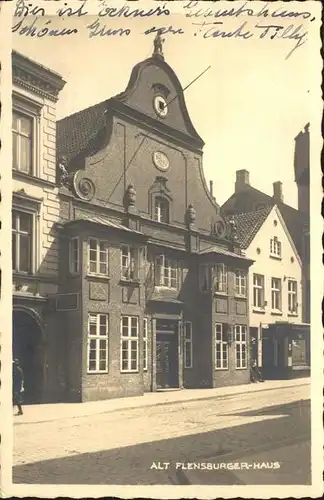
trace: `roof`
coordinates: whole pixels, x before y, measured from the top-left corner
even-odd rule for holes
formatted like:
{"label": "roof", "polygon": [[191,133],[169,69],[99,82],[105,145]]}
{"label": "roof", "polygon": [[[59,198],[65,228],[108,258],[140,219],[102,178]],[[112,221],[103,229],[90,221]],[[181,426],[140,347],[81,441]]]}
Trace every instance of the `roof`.
{"label": "roof", "polygon": [[63,223],[64,226],[70,225],[74,223],[81,222],[87,222],[91,223],[98,224],[114,229],[122,230],[130,233],[145,236],[142,232],[135,230],[127,228],[127,227],[112,221],[108,218],[102,216],[94,215],[90,217],[83,217],[85,218],[80,217]]}
{"label": "roof", "polygon": [[[181,85],[178,78],[171,67],[162,58],[150,57],[138,63],[133,67],[127,87],[124,91],[101,102],[72,114],[62,119],[57,121],[57,151],[59,157],[65,156],[68,163],[71,159],[90,151],[94,145],[94,140],[107,124],[107,111],[122,106],[123,112],[132,110],[132,117],[135,112],[135,107],[128,107],[128,98],[133,92],[138,83],[141,71],[148,66],[159,66],[167,74],[174,85],[179,99],[187,127],[187,131],[178,131],[192,143],[195,142],[201,149],[204,143],[196,131],[190,119],[184,99]],[[173,127],[154,119],[155,124],[159,124],[160,127],[168,128]],[[139,113],[144,113],[140,116],[141,122],[143,118],[151,119],[144,111],[138,110]]]}
{"label": "roof", "polygon": [[205,255],[209,254],[214,253],[230,257],[244,260],[248,261],[252,260],[242,255],[227,250],[221,247],[214,245],[212,246],[207,248],[200,251],[198,255]]}
{"label": "roof", "polygon": [[255,205],[261,205],[263,209],[268,205],[272,206],[277,205],[297,250],[300,256],[302,253],[302,243],[303,227],[308,224],[308,220],[307,215],[302,213],[296,209],[268,195],[249,185],[246,185],[244,189],[238,193],[234,193],[221,207],[221,211],[226,215],[247,212],[252,212]]}
{"label": "roof", "polygon": [[97,137],[99,131],[104,128],[106,121],[106,111],[108,107],[107,99],[92,106],[75,113],[63,119],[57,121],[57,146],[58,156],[66,156],[67,160],[77,155],[87,147],[89,143]]}
{"label": "roof", "polygon": [[268,205],[266,207],[252,212],[250,212],[235,214],[226,217],[226,220],[232,220],[234,219],[236,227],[238,240],[241,244],[242,248],[248,248],[248,247],[263,224],[274,206]]}

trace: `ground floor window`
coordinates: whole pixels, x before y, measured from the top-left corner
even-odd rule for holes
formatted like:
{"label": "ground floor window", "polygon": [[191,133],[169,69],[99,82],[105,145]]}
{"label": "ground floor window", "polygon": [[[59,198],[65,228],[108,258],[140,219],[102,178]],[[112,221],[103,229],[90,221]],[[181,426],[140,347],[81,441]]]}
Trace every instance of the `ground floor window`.
{"label": "ground floor window", "polygon": [[146,371],[147,371],[148,367],[148,330],[147,332],[148,326],[148,322],[147,318],[144,318],[143,321],[143,370]]}
{"label": "ground floor window", "polygon": [[215,369],[217,370],[228,369],[228,343],[225,337],[223,329],[223,324],[219,323],[215,325]]}
{"label": "ground floor window", "polygon": [[103,373],[108,372],[108,315],[102,314],[88,313],[88,364],[87,369],[88,373]]}
{"label": "ground floor window", "polygon": [[134,316],[122,316],[121,321],[121,372],[137,372],[139,363],[139,322],[138,317]]}
{"label": "ground floor window", "polygon": [[247,368],[247,329],[246,325],[235,325],[235,337],[236,359],[236,369],[242,369]]}
{"label": "ground floor window", "polygon": [[192,368],[193,366],[193,353],[192,332],[192,323],[188,321],[186,321],[184,325],[184,367],[187,368]]}
{"label": "ground floor window", "polygon": [[306,363],[306,342],[303,338],[298,340],[293,340],[292,343],[292,365],[305,365]]}

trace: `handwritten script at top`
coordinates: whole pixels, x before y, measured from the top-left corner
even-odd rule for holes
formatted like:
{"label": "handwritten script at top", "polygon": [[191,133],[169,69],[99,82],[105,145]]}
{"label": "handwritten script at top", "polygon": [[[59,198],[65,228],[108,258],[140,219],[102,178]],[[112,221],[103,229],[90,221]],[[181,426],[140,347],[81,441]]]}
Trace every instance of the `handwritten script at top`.
{"label": "handwritten script at top", "polygon": [[[205,2],[192,0],[181,2],[181,9],[186,21],[182,26],[174,26],[169,23],[172,15],[172,3],[155,2],[151,8],[139,8],[137,3],[130,2],[114,8],[104,0],[101,0],[95,13],[95,20],[90,23],[85,22],[84,27],[90,39],[115,36],[120,37],[126,37],[136,34],[145,35],[160,33],[180,36],[189,30],[193,36],[211,40],[224,39],[233,39],[248,40],[252,38],[261,40],[268,39],[273,40],[282,39],[290,42],[289,51],[286,56],[287,60],[295,50],[299,48],[307,42],[307,24],[316,20],[311,12],[302,9],[302,3],[298,11],[289,9],[289,3],[279,7],[273,2],[256,7],[252,7],[251,2],[237,2],[226,8],[219,8],[219,4],[206,6]],[[89,15],[87,8],[87,0],[83,0],[76,8],[75,3],[71,6],[66,2],[56,10],[56,16],[48,16],[43,2],[41,7],[23,0],[17,0],[14,15],[14,22],[12,28],[12,32],[22,36],[39,38],[48,37],[76,36],[81,32],[79,27],[64,26],[65,20]],[[152,19],[152,26],[144,31],[138,32],[136,20],[140,18]],[[120,19],[120,26],[116,28],[108,25],[111,19]],[[228,20],[237,20],[237,25],[228,29]],[[175,19],[179,18],[178,14]]]}

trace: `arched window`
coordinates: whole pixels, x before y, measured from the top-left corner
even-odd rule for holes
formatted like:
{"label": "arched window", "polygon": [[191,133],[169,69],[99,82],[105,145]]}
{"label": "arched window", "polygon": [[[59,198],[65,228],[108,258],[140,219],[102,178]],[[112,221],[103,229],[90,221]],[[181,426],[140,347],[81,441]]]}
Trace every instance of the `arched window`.
{"label": "arched window", "polygon": [[169,213],[170,212],[169,207],[169,202],[166,198],[160,197],[156,197],[154,201],[154,220],[158,221],[159,222],[169,223],[170,216]]}

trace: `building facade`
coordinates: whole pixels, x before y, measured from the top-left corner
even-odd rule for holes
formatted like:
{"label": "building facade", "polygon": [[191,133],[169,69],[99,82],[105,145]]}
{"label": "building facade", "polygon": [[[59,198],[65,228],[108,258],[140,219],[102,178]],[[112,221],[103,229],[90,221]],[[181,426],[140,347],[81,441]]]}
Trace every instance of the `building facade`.
{"label": "building facade", "polygon": [[[278,206],[271,204],[261,206],[255,211],[232,214],[226,218],[236,224],[238,238],[248,257],[254,261],[249,271],[250,334],[251,348],[251,356],[256,360],[266,378],[272,378],[291,377],[310,374],[310,329],[308,324],[303,323],[303,268],[301,259]],[[281,186],[276,183],[275,190],[281,190]]]}
{"label": "building facade", "polygon": [[[213,387],[246,383],[250,380],[249,360],[248,269],[252,262],[241,251],[234,231],[220,214],[220,208],[206,186],[202,162],[203,142],[192,125],[185,103],[181,85],[173,70],[165,61],[157,37],[153,55],[133,68],[126,90],[120,94],[59,121],[57,125],[58,173],[60,180],[60,220],[56,226],[59,233],[59,294],[56,301],[56,314],[64,339],[66,400],[81,401],[136,395],[159,389]],[[240,285],[235,277],[240,274]]]}
{"label": "building facade", "polygon": [[[13,179],[12,218],[13,309],[13,356],[19,358],[25,374],[25,402],[38,402],[59,397],[59,363],[60,355],[57,351],[60,345],[59,330],[56,326],[54,317],[49,318],[48,297],[58,292],[58,245],[55,224],[59,217],[59,206],[58,189],[56,181],[56,104],[59,94],[65,83],[59,75],[18,53],[12,52],[12,65],[13,89],[12,97],[13,109],[12,127],[13,155],[12,173]],[[48,361],[56,359],[55,363]]]}
{"label": "building facade", "polygon": [[[221,208],[222,213],[228,216],[230,214],[250,212],[272,205],[277,205],[300,257],[302,262],[303,282],[303,300],[302,319],[303,323],[310,324],[310,248],[309,211],[306,210],[309,205],[309,132],[307,126],[305,133],[298,135],[295,140],[295,179],[298,189],[298,198],[299,202],[298,209],[293,208],[284,202],[283,187],[281,181],[273,182],[273,196],[270,196],[254,188],[250,183],[250,176],[248,171],[243,169],[236,172],[235,190],[232,196],[225,202]],[[306,201],[300,205],[300,200]],[[307,193],[304,199],[304,193]]]}

